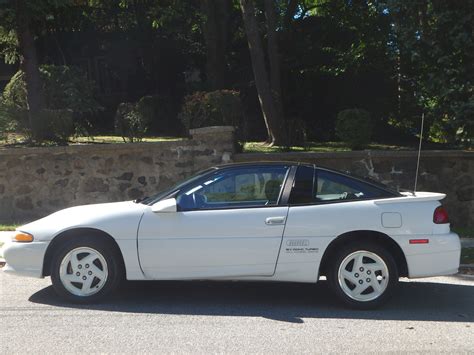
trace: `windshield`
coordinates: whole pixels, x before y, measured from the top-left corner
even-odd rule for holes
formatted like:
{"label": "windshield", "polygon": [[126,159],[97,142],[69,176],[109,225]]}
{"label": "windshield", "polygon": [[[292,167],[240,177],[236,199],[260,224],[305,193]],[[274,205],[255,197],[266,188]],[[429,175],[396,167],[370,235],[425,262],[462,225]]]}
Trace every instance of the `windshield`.
{"label": "windshield", "polygon": [[139,202],[143,204],[149,205],[153,204],[158,201],[176,191],[181,189],[182,187],[199,179],[211,172],[217,169],[214,167],[199,172],[191,177],[177,184],[172,187],[165,190],[159,192],[149,197],[147,197],[140,201]]}

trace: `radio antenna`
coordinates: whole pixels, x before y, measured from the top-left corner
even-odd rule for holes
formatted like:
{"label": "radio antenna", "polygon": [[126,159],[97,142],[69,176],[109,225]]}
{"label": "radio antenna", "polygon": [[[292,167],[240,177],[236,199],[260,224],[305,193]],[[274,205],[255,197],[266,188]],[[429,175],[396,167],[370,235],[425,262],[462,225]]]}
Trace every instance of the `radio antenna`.
{"label": "radio antenna", "polygon": [[416,170],[415,176],[415,180],[413,194],[416,195],[417,184],[419,168],[420,159],[422,143],[423,136],[424,122],[424,113],[423,111],[421,118],[421,127],[420,134],[419,145]]}

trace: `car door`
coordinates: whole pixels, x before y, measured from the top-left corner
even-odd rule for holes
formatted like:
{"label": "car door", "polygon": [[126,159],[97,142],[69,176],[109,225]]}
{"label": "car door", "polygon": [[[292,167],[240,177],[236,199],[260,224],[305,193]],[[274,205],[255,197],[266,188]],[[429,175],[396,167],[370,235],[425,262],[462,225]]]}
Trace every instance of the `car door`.
{"label": "car door", "polygon": [[138,232],[138,248],[141,267],[148,278],[159,279],[217,278],[255,276],[271,276],[274,272],[289,208],[281,203],[282,192],[291,166],[280,165],[242,166],[219,169],[179,191],[176,196],[177,212],[171,213],[155,213],[149,210],[143,215]]}

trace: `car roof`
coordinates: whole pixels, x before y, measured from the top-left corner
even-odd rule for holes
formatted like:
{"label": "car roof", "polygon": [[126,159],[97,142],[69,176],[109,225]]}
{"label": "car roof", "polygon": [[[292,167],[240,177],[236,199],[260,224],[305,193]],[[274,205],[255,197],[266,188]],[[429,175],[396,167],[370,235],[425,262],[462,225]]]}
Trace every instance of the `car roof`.
{"label": "car roof", "polygon": [[297,166],[302,165],[315,166],[315,164],[299,162],[291,161],[252,161],[248,162],[240,162],[223,164],[215,166],[213,168],[220,169],[232,167],[258,166],[264,166],[285,165]]}

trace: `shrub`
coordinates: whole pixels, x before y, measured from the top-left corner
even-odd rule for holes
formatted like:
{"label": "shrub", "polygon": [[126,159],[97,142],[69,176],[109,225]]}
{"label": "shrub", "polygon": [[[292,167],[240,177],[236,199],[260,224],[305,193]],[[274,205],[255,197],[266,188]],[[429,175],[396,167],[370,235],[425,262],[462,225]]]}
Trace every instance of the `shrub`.
{"label": "shrub", "polygon": [[[63,134],[67,131],[71,120],[77,130],[87,131],[90,126],[89,118],[103,108],[94,97],[95,87],[94,83],[88,80],[82,72],[77,67],[43,65],[39,68],[45,102],[45,110],[35,120],[35,127],[30,127],[27,118],[27,97],[24,71],[18,71],[11,79],[4,89],[1,112],[8,121],[10,126],[23,133],[28,134],[37,129],[44,133],[51,140],[61,142],[65,141]],[[58,132],[54,131],[55,125],[48,122],[49,118],[61,127]],[[43,137],[43,135],[34,133],[38,137]],[[46,133],[46,129],[54,130]]]}
{"label": "shrub", "polygon": [[11,117],[14,113],[12,112],[13,108],[10,107],[5,104],[3,98],[0,97],[0,140],[5,139],[7,133],[15,130],[15,121],[12,120]]}
{"label": "shrub", "polygon": [[68,109],[42,109],[40,112],[36,120],[34,120],[36,126],[33,129],[37,135],[45,140],[52,141],[61,145],[67,144],[69,138],[74,132],[73,111]]}
{"label": "shrub", "polygon": [[353,149],[360,149],[365,147],[370,143],[373,127],[370,115],[370,113],[362,109],[349,109],[341,111],[337,116],[336,127],[336,134],[341,140],[345,142]]}
{"label": "shrub", "polygon": [[181,112],[179,116],[187,130],[195,128],[200,128],[209,126],[224,125],[228,125],[238,127],[240,124],[242,116],[242,106],[239,96],[239,92],[230,90],[220,90],[211,92],[196,92],[185,97]]}
{"label": "shrub", "polygon": [[141,141],[148,130],[150,121],[150,115],[147,111],[148,106],[144,104],[144,100],[140,100],[136,103],[122,103],[118,106],[115,117],[115,133],[121,135],[124,141],[135,142]]}
{"label": "shrub", "polygon": [[138,110],[141,112],[149,126],[149,132],[164,135],[176,135],[182,132],[182,127],[176,118],[177,114],[177,108],[172,98],[170,97],[158,95],[143,96],[138,102]]}

